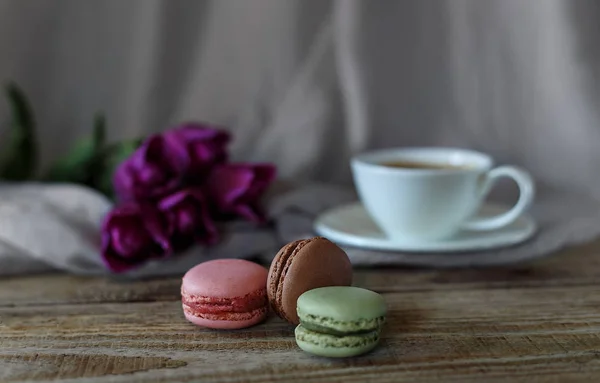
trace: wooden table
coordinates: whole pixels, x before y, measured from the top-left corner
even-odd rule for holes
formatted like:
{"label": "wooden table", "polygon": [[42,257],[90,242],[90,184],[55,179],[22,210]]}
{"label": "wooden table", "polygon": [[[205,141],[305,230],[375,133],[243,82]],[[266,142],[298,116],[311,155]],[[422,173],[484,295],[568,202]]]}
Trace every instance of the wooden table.
{"label": "wooden table", "polygon": [[532,263],[505,268],[443,271],[395,269],[356,270],[355,284],[384,293],[389,306],[388,323],[380,347],[370,354],[354,359],[330,360],[310,356],[298,350],[293,337],[293,327],[276,318],[270,318],[266,323],[246,330],[226,332],[203,330],[184,321],[180,306],[178,278],[125,283],[103,278],[91,278],[57,275],[11,278],[0,281],[0,382],[53,380],[116,382],[161,382],[184,381],[229,382],[405,382],[600,382],[600,240]]}

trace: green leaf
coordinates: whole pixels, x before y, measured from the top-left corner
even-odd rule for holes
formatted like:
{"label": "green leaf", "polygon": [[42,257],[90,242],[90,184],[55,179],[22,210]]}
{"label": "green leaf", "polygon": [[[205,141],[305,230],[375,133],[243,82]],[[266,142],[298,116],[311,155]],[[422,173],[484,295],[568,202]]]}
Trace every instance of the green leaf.
{"label": "green leaf", "polygon": [[135,139],[133,140],[120,142],[106,147],[102,156],[102,163],[96,173],[96,177],[94,181],[94,188],[95,188],[113,200],[115,198],[112,180],[114,172],[118,166],[135,152],[141,145],[143,141],[142,139]]}
{"label": "green leaf", "polygon": [[6,88],[6,92],[11,111],[11,119],[9,136],[7,140],[8,146],[4,148],[0,161],[0,178],[16,181],[21,181],[30,179],[35,173],[38,158],[37,145],[35,134],[35,124],[32,111],[29,103],[24,93],[14,83],[10,83]]}
{"label": "green leaf", "polygon": [[77,142],[67,154],[56,161],[42,180],[49,182],[67,182],[83,184],[92,187],[95,172],[97,171],[105,145],[106,128],[105,127],[105,119],[103,115],[97,114],[95,118],[93,132],[89,138]]}
{"label": "green leaf", "polygon": [[106,120],[103,114],[97,113],[94,118],[93,142],[94,140],[97,150],[102,150],[105,144],[106,138]]}

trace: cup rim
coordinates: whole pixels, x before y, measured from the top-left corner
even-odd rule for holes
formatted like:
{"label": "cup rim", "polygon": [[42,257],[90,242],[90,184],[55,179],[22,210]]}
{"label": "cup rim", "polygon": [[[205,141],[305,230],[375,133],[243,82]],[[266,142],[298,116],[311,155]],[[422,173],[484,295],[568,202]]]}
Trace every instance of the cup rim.
{"label": "cup rim", "polygon": [[[356,155],[351,158],[351,167],[359,166],[374,171],[397,174],[422,175],[453,174],[486,171],[490,170],[494,164],[492,157],[484,153],[474,150],[455,147],[400,147],[380,149],[363,152]],[[452,157],[453,155],[470,157],[474,166],[439,169],[421,168],[404,168],[385,166],[381,162],[390,160],[411,157],[425,157],[429,155],[434,156],[443,156]]]}

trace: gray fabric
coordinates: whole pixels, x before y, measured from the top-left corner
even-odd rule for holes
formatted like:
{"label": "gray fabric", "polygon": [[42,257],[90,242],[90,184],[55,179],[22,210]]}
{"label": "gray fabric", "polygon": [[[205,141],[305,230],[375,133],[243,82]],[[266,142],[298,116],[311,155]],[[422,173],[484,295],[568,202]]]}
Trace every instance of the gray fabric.
{"label": "gray fabric", "polygon": [[[519,164],[549,184],[599,196],[600,132],[599,34],[600,8],[596,0],[443,0],[421,1],[350,0],[328,1],[282,0],[217,1],[199,0],[65,0],[43,1],[0,0],[0,80],[14,79],[26,89],[37,109],[45,161],[55,157],[77,138],[90,131],[93,114],[100,109],[107,112],[110,138],[117,139],[155,132],[181,120],[202,119],[230,127],[237,137],[232,147],[235,159],[276,161],[283,177],[319,180],[349,184],[348,157],[368,148],[409,145],[457,145],[487,151],[501,162]],[[0,122],[8,115],[6,105],[0,101]]]}
{"label": "gray fabric", "polygon": [[[501,162],[528,168],[543,188],[534,212],[546,230],[520,254],[538,255],[570,243],[592,238],[598,231],[600,144],[600,66],[599,45],[600,6],[596,0],[456,0],[424,1],[347,0],[327,1],[285,0],[114,0],[92,1],[70,0],[38,1],[0,0],[0,79],[17,81],[26,91],[35,107],[45,164],[59,155],[75,140],[90,132],[94,113],[99,109],[107,112],[111,140],[157,132],[174,123],[186,120],[205,120],[229,127],[236,137],[232,150],[234,159],[276,162],[282,179],[318,180],[350,187],[348,160],[353,154],[372,148],[417,145],[445,145],[469,147],[490,153]],[[87,235],[97,229],[97,220],[109,206],[97,196],[88,195],[91,214],[86,220],[71,212],[72,206],[44,202],[64,193],[50,186],[29,190],[30,199],[5,190],[0,222],[0,273],[38,271],[50,266],[81,272],[100,272]],[[306,234],[308,220],[322,208],[346,199],[340,194],[305,191],[278,204],[280,240]],[[247,256],[234,245],[237,238],[253,245],[252,252],[275,246],[274,241],[240,236],[232,228],[231,241],[219,248],[228,256]],[[396,257],[352,252],[355,262],[400,260]],[[0,122],[8,117],[7,104],[0,102]],[[27,206],[28,214],[14,206]],[[296,206],[297,215],[285,206]]]}
{"label": "gray fabric", "polygon": [[[0,275],[6,275],[58,270],[81,274],[110,274],[103,265],[99,253],[99,222],[110,206],[109,202],[91,190],[71,185],[47,185],[26,184],[0,187]],[[356,199],[351,189],[316,184],[290,188],[271,195],[268,201],[270,215],[274,220],[274,225],[260,228],[247,223],[235,222],[224,228],[223,242],[212,248],[194,248],[167,261],[154,261],[119,277],[130,278],[167,275],[180,275],[197,263],[216,258],[253,258],[268,264],[281,246],[288,241],[313,236],[312,224],[315,217],[327,209]],[[346,249],[355,267],[382,265],[444,267],[488,266],[523,261],[547,255],[565,246],[583,242],[600,234],[600,203],[584,196],[561,192],[546,192],[541,195],[532,212],[540,226],[539,234],[531,240],[515,247],[490,251],[459,254],[411,254],[380,252],[351,248]]]}

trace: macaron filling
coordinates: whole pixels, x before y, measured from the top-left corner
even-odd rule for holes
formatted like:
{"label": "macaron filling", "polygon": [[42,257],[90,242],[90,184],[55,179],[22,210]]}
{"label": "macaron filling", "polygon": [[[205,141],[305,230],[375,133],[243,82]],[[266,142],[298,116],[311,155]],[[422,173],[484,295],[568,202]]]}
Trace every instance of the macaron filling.
{"label": "macaron filling", "polygon": [[182,288],[182,303],[185,313],[201,318],[213,320],[246,320],[261,314],[267,311],[268,300],[266,294],[266,289],[261,289],[241,297],[225,298],[209,297],[189,294]]}
{"label": "macaron filling", "polygon": [[304,328],[319,332],[336,335],[344,335],[350,333],[361,333],[373,331],[379,331],[385,322],[385,316],[381,316],[373,318],[362,318],[352,321],[347,321],[337,320],[333,318],[304,313],[301,309],[297,310],[300,320],[300,322]]}
{"label": "macaron filling", "polygon": [[260,308],[247,312],[232,312],[210,313],[206,313],[195,311],[184,304],[183,307],[184,313],[195,317],[215,321],[244,321],[259,317],[261,317],[266,314],[268,308],[264,307]]}
{"label": "macaron filling", "polygon": [[258,290],[241,297],[225,298],[208,297],[189,294],[184,290],[182,288],[182,303],[193,309],[200,311],[209,313],[232,312],[245,312],[266,306],[267,302],[266,289]]}
{"label": "macaron filling", "polygon": [[296,327],[295,332],[296,339],[299,341],[308,343],[325,348],[353,348],[364,347],[368,345],[374,345],[379,341],[380,333],[378,330],[359,333],[354,333],[342,335],[336,335],[319,332],[306,328],[302,324]]}

